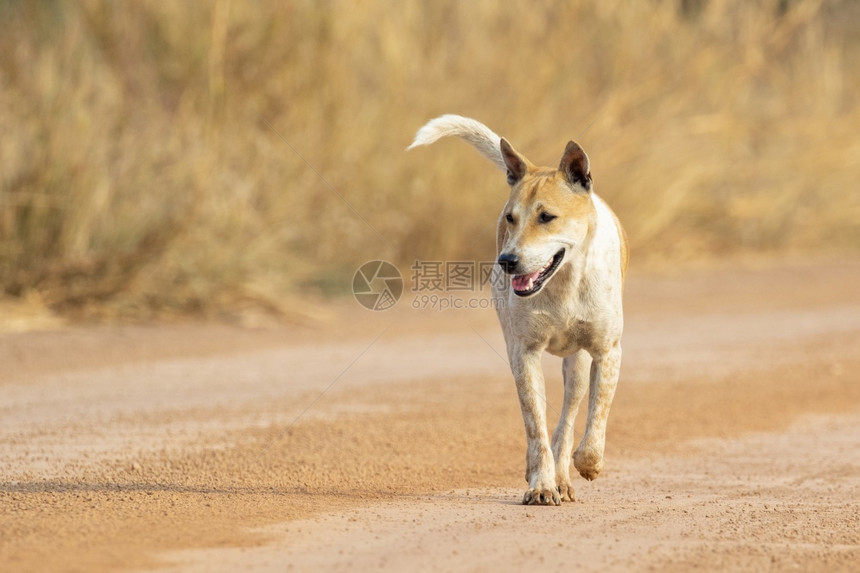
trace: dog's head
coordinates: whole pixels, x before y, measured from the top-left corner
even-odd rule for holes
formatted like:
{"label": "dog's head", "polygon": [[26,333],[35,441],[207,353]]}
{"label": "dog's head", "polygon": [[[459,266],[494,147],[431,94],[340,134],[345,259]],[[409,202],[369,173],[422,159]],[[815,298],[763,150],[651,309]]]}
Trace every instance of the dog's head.
{"label": "dog's head", "polygon": [[511,276],[511,287],[518,296],[526,297],[538,293],[575,254],[584,252],[594,227],[596,213],[591,195],[592,183],[588,157],[582,148],[573,141],[568,143],[557,169],[536,167],[502,138],[500,148],[507,170],[507,177],[512,191],[499,221],[500,251],[498,262],[502,269]]}

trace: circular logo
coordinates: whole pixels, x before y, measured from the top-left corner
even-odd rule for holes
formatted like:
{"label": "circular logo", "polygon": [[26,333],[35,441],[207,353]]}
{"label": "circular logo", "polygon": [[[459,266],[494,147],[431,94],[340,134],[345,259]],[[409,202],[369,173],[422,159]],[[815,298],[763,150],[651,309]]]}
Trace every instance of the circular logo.
{"label": "circular logo", "polygon": [[402,295],[404,285],[402,276],[397,268],[392,264],[386,261],[375,260],[363,264],[354,275],[352,285],[352,290],[357,302],[367,309],[375,311],[382,311],[392,308]]}

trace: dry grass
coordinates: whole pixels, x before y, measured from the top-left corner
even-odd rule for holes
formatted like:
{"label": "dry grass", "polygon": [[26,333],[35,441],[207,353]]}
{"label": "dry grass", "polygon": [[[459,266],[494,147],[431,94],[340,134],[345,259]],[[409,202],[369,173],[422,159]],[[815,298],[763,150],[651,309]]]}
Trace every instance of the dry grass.
{"label": "dry grass", "polygon": [[458,141],[404,154],[414,131],[429,118],[448,111],[476,117],[507,137],[536,163],[555,165],[568,138],[578,139],[590,153],[597,190],[614,205],[628,230],[635,261],[691,259],[742,252],[857,251],[860,244],[860,110],[858,99],[860,10],[850,0],[747,2],[741,0],[519,2],[284,2],[4,1],[0,8],[0,287],[7,296],[41,300],[49,307],[73,315],[139,318],[191,312],[210,314],[250,306],[285,311],[285,294],[347,291],[352,271],[369,258],[387,258],[407,267],[416,259],[485,260],[493,255],[493,225],[507,192],[501,174]]}

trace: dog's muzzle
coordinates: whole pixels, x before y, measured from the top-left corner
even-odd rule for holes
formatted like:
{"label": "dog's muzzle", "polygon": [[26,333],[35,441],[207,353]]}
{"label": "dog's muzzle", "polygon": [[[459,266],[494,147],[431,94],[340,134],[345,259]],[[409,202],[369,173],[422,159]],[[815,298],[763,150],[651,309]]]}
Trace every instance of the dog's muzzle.
{"label": "dog's muzzle", "polygon": [[516,274],[516,268],[519,262],[518,257],[511,255],[501,255],[499,258],[499,265],[509,274],[513,275],[510,283],[514,293],[520,297],[525,297],[533,295],[540,291],[546,281],[550,279],[559,267],[564,257],[565,249],[561,248],[544,267],[537,271],[524,274]]}
{"label": "dog's muzzle", "polygon": [[519,258],[515,254],[507,253],[502,253],[499,257],[497,262],[504,272],[510,274],[514,274],[519,263]]}

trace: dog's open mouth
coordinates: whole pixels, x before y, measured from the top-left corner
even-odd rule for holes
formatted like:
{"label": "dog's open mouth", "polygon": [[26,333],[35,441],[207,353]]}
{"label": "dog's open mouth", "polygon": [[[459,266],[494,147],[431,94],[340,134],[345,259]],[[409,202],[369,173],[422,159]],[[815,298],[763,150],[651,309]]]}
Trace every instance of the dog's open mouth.
{"label": "dog's open mouth", "polygon": [[533,273],[520,275],[516,275],[511,278],[511,285],[515,294],[522,297],[531,295],[537,293],[543,286],[546,281],[558,268],[565,254],[565,249],[561,249],[553,257],[542,269]]}

